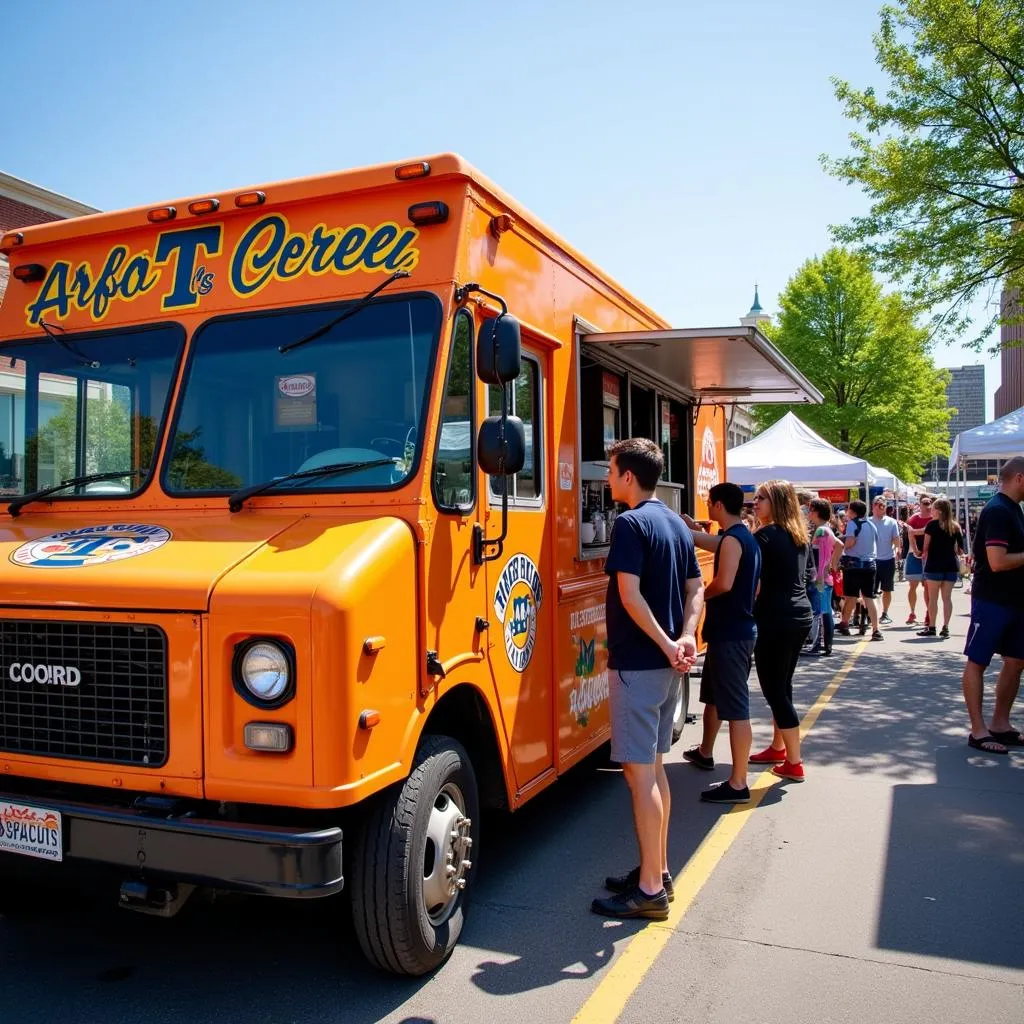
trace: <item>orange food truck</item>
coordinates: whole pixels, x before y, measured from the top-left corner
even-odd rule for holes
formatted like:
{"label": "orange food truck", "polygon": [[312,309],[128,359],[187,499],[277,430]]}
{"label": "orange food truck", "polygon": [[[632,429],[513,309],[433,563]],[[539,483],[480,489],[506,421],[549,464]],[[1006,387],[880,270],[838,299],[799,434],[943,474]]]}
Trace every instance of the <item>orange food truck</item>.
{"label": "orange food truck", "polygon": [[480,847],[480,807],[515,810],[608,739],[604,557],[616,513],[606,483],[608,443],[624,435],[657,438],[667,459],[659,496],[675,509],[705,517],[704,496],[724,472],[725,406],[736,401],[817,401],[817,392],[756,329],[673,330],[458,157],[443,155],[30,227],[0,239],[11,272],[0,324],[0,857],[37,857],[43,872],[91,861],[123,871],[122,906],[170,916],[197,886],[295,898],[347,892],[361,948],[377,966],[419,975],[441,964],[459,938]]}

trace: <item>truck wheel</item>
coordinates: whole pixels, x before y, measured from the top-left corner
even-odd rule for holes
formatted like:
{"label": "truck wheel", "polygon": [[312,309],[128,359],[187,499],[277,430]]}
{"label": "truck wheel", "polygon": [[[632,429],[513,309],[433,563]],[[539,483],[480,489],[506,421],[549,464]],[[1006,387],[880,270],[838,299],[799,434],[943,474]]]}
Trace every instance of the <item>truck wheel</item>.
{"label": "truck wheel", "polygon": [[460,936],[475,870],[479,824],[478,788],[472,765],[463,746],[448,736],[429,736],[422,742],[409,777],[381,800],[358,833],[352,863],[352,912],[355,931],[364,954],[375,966],[398,974],[423,975],[440,965],[450,955]]}
{"label": "truck wheel", "polygon": [[673,719],[672,736],[673,745],[681,738],[687,719],[690,697],[690,673],[685,673],[682,678]]}

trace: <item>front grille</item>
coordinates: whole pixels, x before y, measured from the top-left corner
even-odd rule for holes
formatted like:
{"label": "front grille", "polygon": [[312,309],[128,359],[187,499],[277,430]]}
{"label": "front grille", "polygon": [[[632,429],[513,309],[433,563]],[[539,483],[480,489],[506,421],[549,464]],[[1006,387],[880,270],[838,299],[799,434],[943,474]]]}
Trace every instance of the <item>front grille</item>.
{"label": "front grille", "polygon": [[0,620],[0,751],[81,760],[158,767],[167,760],[167,646],[165,634],[158,627],[88,622]]}

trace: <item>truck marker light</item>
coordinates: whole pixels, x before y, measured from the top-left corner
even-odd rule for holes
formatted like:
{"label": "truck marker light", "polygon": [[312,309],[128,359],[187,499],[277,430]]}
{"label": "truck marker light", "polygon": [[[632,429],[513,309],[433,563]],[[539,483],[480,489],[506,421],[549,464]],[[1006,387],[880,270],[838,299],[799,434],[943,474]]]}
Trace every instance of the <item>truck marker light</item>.
{"label": "truck marker light", "polygon": [[22,232],[18,231],[14,231],[4,234],[0,240],[0,248],[5,248],[12,247],[23,244],[24,240],[24,236]]}
{"label": "truck marker light", "polygon": [[194,201],[188,204],[188,211],[194,215],[201,215],[215,212],[219,210],[220,202],[216,197],[207,199]]}
{"label": "truck marker light", "polygon": [[266,196],[264,192],[259,190],[248,191],[235,196],[234,203],[236,207],[241,208],[255,207],[263,204],[266,200]]}
{"label": "truck marker light", "polygon": [[378,652],[386,646],[386,638],[382,636],[372,636],[365,640],[363,646],[364,653],[369,654],[373,654]]}
{"label": "truck marker light", "polygon": [[244,743],[247,748],[254,751],[288,753],[292,747],[292,733],[290,725],[281,723],[251,722],[244,725]]}
{"label": "truck marker light", "polygon": [[40,264],[24,264],[14,268],[11,275],[16,279],[23,282],[33,282],[40,281],[44,278],[46,270],[44,266]]}
{"label": "truck marker light", "polygon": [[431,168],[427,161],[422,161],[398,166],[395,170],[395,176],[397,180],[409,180],[429,176]]}
{"label": "truck marker light", "polygon": [[177,212],[175,207],[170,206],[151,209],[147,214],[147,219],[152,223],[161,223],[168,222],[175,219]]}
{"label": "truck marker light", "polygon": [[381,716],[378,710],[365,710],[360,714],[359,721],[359,728],[365,730],[369,730],[381,722]]}
{"label": "truck marker light", "polygon": [[449,215],[449,210],[446,204],[440,201],[432,201],[415,204],[409,207],[407,212],[410,222],[419,226],[446,222]]}

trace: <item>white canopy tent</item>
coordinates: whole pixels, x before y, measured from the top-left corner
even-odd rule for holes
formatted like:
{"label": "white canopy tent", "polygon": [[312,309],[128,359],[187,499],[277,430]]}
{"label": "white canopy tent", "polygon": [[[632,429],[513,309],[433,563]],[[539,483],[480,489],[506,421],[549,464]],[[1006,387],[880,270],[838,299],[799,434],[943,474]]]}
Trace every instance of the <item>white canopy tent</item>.
{"label": "white canopy tent", "polygon": [[845,453],[831,445],[807,426],[791,411],[776,423],[745,444],[727,451],[727,475],[729,480],[738,484],[755,485],[766,479],[776,478],[819,488],[869,486],[875,481],[868,461]]}
{"label": "white canopy tent", "polygon": [[970,520],[967,497],[966,464],[968,460],[987,459],[1004,459],[1024,454],[1024,406],[995,420],[959,434],[953,442],[947,474],[947,485],[955,469],[956,475],[956,487],[955,492],[956,514],[959,515],[962,499],[966,528],[966,544],[970,547]]}

